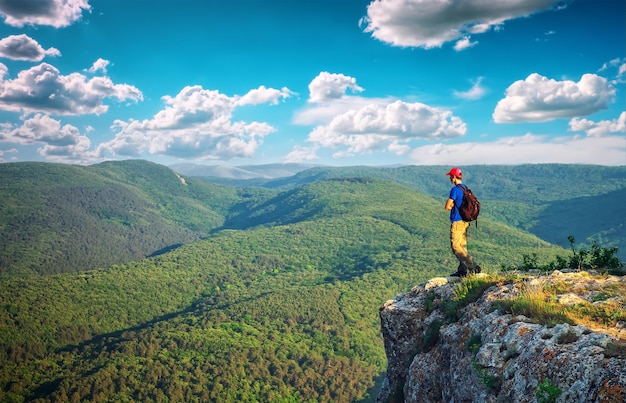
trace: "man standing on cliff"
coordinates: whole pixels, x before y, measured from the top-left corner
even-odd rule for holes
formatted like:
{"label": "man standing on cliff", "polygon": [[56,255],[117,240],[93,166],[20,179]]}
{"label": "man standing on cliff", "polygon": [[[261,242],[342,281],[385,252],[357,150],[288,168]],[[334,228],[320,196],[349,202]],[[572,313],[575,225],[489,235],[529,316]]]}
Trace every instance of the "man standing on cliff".
{"label": "man standing on cliff", "polygon": [[446,175],[450,177],[450,181],[454,185],[450,191],[449,197],[445,204],[445,209],[450,211],[450,220],[451,224],[450,237],[451,247],[452,251],[459,261],[458,270],[450,275],[457,277],[464,277],[469,273],[480,273],[481,267],[475,264],[467,249],[467,234],[470,223],[463,220],[459,212],[459,208],[462,202],[464,193],[460,186],[466,187],[462,183],[462,171],[456,167],[450,170]]}

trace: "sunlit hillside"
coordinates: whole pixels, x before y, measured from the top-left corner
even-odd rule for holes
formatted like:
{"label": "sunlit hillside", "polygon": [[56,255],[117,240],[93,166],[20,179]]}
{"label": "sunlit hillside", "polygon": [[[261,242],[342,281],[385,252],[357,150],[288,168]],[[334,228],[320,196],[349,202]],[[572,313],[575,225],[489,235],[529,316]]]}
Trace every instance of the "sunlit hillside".
{"label": "sunlit hillside", "polygon": [[[0,400],[88,401],[204,401],[356,401],[369,399],[386,363],[379,327],[378,310],[384,301],[426,279],[447,274],[454,267],[449,250],[448,223],[439,201],[395,182],[367,178],[350,178],[317,182],[288,191],[275,193],[260,191],[233,204],[221,229],[199,240],[153,257],[93,270],[45,276],[35,274],[6,277],[0,284],[4,309],[0,311]],[[470,247],[485,269],[493,271],[524,254],[537,253],[545,260],[565,251],[528,234],[486,217],[470,234]]]}

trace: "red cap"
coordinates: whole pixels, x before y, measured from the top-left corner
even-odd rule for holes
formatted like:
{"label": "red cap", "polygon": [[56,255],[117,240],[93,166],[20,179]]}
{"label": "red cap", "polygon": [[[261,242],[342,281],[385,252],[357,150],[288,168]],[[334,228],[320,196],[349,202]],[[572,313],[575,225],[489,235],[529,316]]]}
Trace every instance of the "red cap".
{"label": "red cap", "polygon": [[456,168],[453,168],[445,175],[450,176],[454,176],[460,178],[462,177],[462,172],[459,168],[455,167]]}

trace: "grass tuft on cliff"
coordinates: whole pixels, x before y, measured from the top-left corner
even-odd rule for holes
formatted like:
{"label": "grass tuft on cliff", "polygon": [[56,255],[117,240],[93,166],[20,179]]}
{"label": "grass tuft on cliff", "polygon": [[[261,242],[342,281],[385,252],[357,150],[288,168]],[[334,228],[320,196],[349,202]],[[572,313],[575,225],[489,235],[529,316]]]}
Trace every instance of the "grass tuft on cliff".
{"label": "grass tuft on cliff", "polygon": [[[580,272],[571,274],[567,276],[552,275],[533,278],[532,276],[522,283],[520,293],[514,298],[495,301],[494,305],[503,312],[517,316],[522,315],[530,319],[534,323],[551,326],[563,323],[574,325],[581,325],[593,330],[621,337],[626,319],[626,309],[624,303],[626,299],[626,284],[617,277]],[[508,276],[496,275],[495,277],[505,281]]]}

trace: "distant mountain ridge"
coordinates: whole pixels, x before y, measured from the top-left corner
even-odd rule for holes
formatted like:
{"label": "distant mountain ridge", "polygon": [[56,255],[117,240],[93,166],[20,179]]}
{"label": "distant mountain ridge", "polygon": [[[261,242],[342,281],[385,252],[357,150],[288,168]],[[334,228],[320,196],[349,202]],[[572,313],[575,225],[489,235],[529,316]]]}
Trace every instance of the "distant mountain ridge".
{"label": "distant mountain ridge", "polygon": [[205,165],[186,163],[182,163],[168,166],[173,170],[183,175],[197,177],[207,177],[220,178],[232,180],[267,179],[273,179],[291,176],[301,171],[314,167],[316,165],[291,163],[279,164],[246,165],[242,166],[214,165]]}

